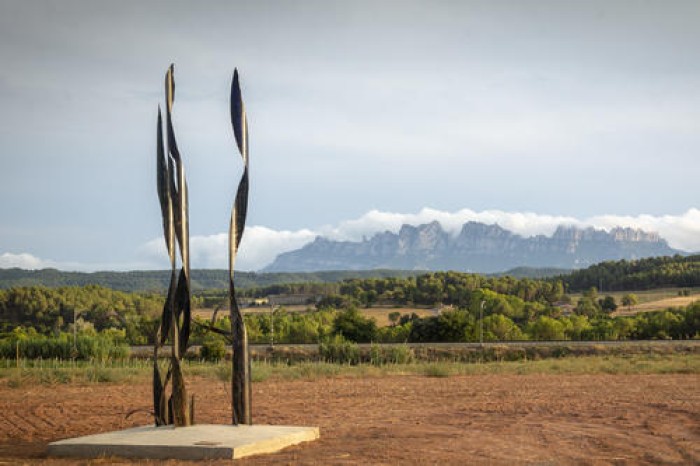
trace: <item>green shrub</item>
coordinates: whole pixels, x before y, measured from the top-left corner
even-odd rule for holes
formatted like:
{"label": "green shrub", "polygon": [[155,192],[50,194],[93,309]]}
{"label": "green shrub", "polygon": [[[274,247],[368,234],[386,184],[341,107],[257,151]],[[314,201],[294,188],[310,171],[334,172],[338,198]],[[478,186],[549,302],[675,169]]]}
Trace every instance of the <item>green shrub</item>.
{"label": "green shrub", "polygon": [[406,344],[400,344],[391,346],[386,349],[385,359],[385,363],[400,364],[405,364],[412,363],[415,359],[415,355],[413,350]]}
{"label": "green shrub", "polygon": [[319,343],[319,355],[321,359],[328,362],[354,364],[358,364],[360,360],[360,353],[358,345],[355,343],[347,340],[341,335],[337,334],[332,337]]}
{"label": "green shrub", "polygon": [[212,336],[205,339],[200,349],[200,357],[207,361],[216,362],[225,358],[226,352],[226,346],[224,340],[221,338]]}

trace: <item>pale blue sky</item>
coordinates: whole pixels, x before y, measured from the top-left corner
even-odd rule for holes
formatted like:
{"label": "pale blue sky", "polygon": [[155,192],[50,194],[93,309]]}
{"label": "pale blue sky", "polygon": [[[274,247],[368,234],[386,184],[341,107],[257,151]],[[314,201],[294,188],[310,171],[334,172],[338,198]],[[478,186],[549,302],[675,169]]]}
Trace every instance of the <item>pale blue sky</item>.
{"label": "pale blue sky", "polygon": [[64,268],[165,268],[168,262],[160,255],[161,230],[155,184],[155,119],[166,66],[175,62],[177,90],[174,119],[189,178],[194,267],[226,266],[224,234],[241,165],[229,125],[227,104],[232,68],[239,67],[249,117],[252,179],[248,246],[243,245],[241,268],[258,269],[278,251],[298,246],[317,234],[355,238],[406,220],[490,218],[525,234],[549,231],[558,220],[607,227],[617,222],[658,230],[678,248],[700,250],[700,184],[696,181],[700,160],[700,1],[403,1],[274,1],[142,2],[1,0],[0,11],[0,265],[53,266]]}

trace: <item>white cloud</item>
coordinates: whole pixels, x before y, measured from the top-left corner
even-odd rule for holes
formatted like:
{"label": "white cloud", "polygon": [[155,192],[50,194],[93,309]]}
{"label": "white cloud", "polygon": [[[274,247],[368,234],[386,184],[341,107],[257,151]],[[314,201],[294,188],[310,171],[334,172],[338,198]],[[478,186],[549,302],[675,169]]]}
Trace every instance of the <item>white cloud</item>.
{"label": "white cloud", "polygon": [[311,241],[318,235],[312,231],[307,229],[292,231],[278,231],[260,226],[253,226],[246,229],[239,251],[239,258],[237,262],[243,270],[253,270],[258,269],[272,262],[279,253],[299,248]]}
{"label": "white cloud", "polygon": [[[261,226],[251,226],[246,228],[236,261],[236,270],[257,270],[272,262],[278,254],[299,248],[315,238],[317,234],[307,229],[292,231],[285,230],[279,231]],[[228,233],[192,236],[190,240],[191,260],[191,268],[215,268],[224,269],[228,267]],[[143,255],[158,268],[168,268],[167,254],[163,238],[157,238],[148,242],[140,248]]]}
{"label": "white cloud", "polygon": [[52,261],[47,261],[27,253],[21,253],[17,254],[11,253],[4,253],[0,255],[0,268],[18,268],[32,270],[54,267],[56,267],[56,263]]}
{"label": "white cloud", "polygon": [[700,251],[700,209],[692,208],[680,215],[665,215],[661,216],[645,215],[632,216],[602,215],[581,219],[568,216],[555,216],[530,212],[509,212],[498,210],[489,210],[478,212],[468,209],[464,209],[454,212],[447,212],[429,208],[425,208],[414,214],[404,214],[372,210],[359,218],[342,222],[336,226],[322,227],[318,233],[331,238],[346,240],[359,240],[376,232],[385,231],[397,232],[403,224],[417,225],[437,221],[450,233],[457,234],[465,222],[474,221],[489,224],[497,224],[515,233],[528,237],[540,234],[550,236],[560,224],[609,230],[617,226],[636,228],[659,233],[662,238],[666,239],[671,247],[687,251]]}
{"label": "white cloud", "polygon": [[127,262],[96,263],[92,262],[67,262],[48,259],[38,257],[30,253],[6,253],[0,254],[0,268],[19,268],[27,270],[38,270],[48,268],[53,268],[65,271],[88,272],[98,271],[127,270],[144,270],[162,268],[166,268],[167,264],[167,259],[164,265],[157,262],[146,260]]}
{"label": "white cloud", "polygon": [[525,236],[532,236],[538,234],[551,235],[559,224],[577,224],[582,223],[573,217],[543,215],[526,212],[506,212],[498,210],[489,210],[478,212],[467,209],[463,209],[456,212],[447,212],[425,207],[419,213],[411,214],[396,213],[373,210],[359,218],[342,222],[338,225],[333,227],[324,227],[320,228],[320,234],[334,239],[347,240],[357,240],[377,232],[386,231],[397,232],[403,224],[416,225],[437,221],[449,232],[453,234],[458,234],[463,224],[469,221],[474,221],[489,224],[498,224],[507,229]]}
{"label": "white cloud", "polygon": [[587,222],[600,228],[608,229],[618,226],[638,228],[648,231],[655,231],[668,241],[669,245],[682,250],[695,252],[700,251],[700,210],[692,208],[681,215],[675,216],[671,215],[655,216],[648,215],[630,216],[603,215],[590,218]]}

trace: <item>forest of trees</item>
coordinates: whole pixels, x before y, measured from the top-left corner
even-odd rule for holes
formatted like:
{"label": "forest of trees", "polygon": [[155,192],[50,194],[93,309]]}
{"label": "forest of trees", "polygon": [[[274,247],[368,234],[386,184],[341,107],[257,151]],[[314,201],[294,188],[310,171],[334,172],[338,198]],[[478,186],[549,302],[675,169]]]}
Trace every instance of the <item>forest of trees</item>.
{"label": "forest of trees", "polygon": [[684,256],[677,255],[672,257],[659,257],[634,260],[607,261],[587,268],[556,277],[556,280],[561,280],[566,286],[568,291],[582,291],[591,287],[597,287],[607,292],[616,291],[643,290],[667,287],[700,287],[700,255]]}

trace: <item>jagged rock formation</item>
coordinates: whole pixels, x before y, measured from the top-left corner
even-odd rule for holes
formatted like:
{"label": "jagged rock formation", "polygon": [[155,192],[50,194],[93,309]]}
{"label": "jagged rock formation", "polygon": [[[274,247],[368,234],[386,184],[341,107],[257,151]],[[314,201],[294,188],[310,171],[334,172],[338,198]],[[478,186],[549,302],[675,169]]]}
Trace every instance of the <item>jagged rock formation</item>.
{"label": "jagged rock formation", "polygon": [[540,235],[526,238],[494,225],[472,222],[465,223],[457,236],[445,232],[437,221],[419,226],[403,225],[397,235],[386,230],[360,242],[336,241],[318,237],[312,242],[297,250],[280,254],[272,264],[265,268],[264,272],[338,270],[365,270],[379,268],[430,270],[452,270],[488,273],[498,272],[521,266],[536,267],[580,268],[606,260],[633,259],[654,256],[672,255],[682,253],[672,248],[657,234],[629,228],[616,228],[609,232],[592,228],[583,229],[571,226],[560,226],[551,237]]}

